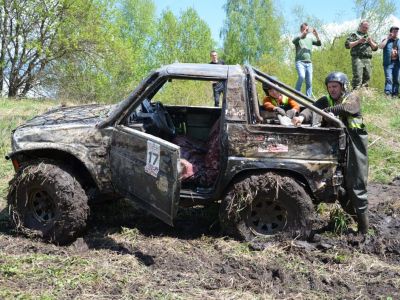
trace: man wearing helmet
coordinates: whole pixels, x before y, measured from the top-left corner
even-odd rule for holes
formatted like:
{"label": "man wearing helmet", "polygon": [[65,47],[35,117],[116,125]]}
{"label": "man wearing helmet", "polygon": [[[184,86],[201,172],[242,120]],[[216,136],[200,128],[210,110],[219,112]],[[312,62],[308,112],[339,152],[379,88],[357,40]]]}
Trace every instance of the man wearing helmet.
{"label": "man wearing helmet", "polygon": [[[353,216],[357,216],[358,228],[359,232],[366,234],[369,226],[368,211],[367,188],[368,166],[367,143],[367,133],[364,125],[362,121],[360,98],[354,93],[349,93],[348,87],[349,83],[346,74],[339,72],[332,72],[326,77],[325,82],[328,91],[327,95],[322,97],[314,103],[316,107],[339,118],[346,125],[348,134],[347,162],[345,172],[346,198],[342,195],[341,203],[344,209]],[[315,120],[318,115],[309,109],[305,109],[298,117],[294,117],[292,121],[294,125],[299,125],[304,122],[309,123]]]}

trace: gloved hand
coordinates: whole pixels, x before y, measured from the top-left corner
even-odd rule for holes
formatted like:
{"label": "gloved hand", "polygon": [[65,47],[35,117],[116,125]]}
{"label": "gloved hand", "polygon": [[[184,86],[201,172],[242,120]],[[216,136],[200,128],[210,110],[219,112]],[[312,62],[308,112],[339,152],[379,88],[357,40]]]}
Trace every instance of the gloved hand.
{"label": "gloved hand", "polygon": [[286,116],[291,119],[296,116],[297,116],[298,112],[296,109],[291,109],[287,111],[286,112]]}
{"label": "gloved hand", "polygon": [[324,109],[322,110],[330,115],[330,116],[335,117],[334,113],[332,112],[331,111],[330,107]]}
{"label": "gloved hand", "polygon": [[274,113],[275,112],[280,115],[285,116],[286,114],[285,110],[280,107],[274,107],[273,111],[274,109]]}

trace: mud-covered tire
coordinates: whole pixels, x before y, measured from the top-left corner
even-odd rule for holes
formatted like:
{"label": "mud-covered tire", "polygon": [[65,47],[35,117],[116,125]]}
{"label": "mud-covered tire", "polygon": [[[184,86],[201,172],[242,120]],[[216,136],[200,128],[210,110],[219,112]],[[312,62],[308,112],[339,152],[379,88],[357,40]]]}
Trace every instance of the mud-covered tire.
{"label": "mud-covered tire", "polygon": [[297,235],[306,235],[310,232],[315,215],[315,211],[314,206],[310,197],[302,185],[292,177],[271,172],[267,172],[241,178],[232,184],[221,204],[220,209],[220,223],[223,233],[242,240],[250,241],[257,237],[265,237],[272,236],[280,232],[288,232]]}
{"label": "mud-covered tire", "polygon": [[71,171],[66,167],[58,164],[52,161],[35,161],[27,164],[21,168],[10,183],[9,193],[7,197],[11,222],[18,232],[21,232],[31,237],[37,237],[49,242],[62,245],[68,244],[73,241],[84,231],[89,212],[88,202],[88,198],[80,183],[76,180]]}

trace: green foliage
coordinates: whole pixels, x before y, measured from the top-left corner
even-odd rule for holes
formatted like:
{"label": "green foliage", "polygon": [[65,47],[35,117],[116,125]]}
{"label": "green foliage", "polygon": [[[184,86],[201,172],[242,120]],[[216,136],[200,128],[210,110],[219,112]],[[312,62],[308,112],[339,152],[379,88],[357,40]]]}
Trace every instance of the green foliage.
{"label": "green foliage", "polygon": [[180,62],[191,62],[195,63],[208,62],[209,60],[209,54],[213,47],[213,42],[211,36],[211,31],[206,22],[201,19],[197,13],[193,8],[189,8],[181,14],[179,27],[180,31],[179,42],[179,49],[181,54],[179,58]]}
{"label": "green foliage", "polygon": [[[139,50],[129,46],[145,38],[137,37],[136,41],[131,40],[134,39],[127,34],[127,30],[130,15],[119,15],[119,11],[115,10],[113,6],[99,3],[95,10],[88,12],[87,18],[92,21],[86,27],[82,28],[88,35],[87,40],[86,51],[77,53],[57,62],[53,68],[53,72],[58,74],[57,78],[50,82],[48,88],[57,91],[57,98],[78,99],[82,102],[114,102],[119,100],[130,91],[132,83],[134,83],[136,79],[133,75],[135,71],[140,69],[144,72],[142,65],[136,62],[141,54]],[[144,16],[149,9],[146,7],[143,12]],[[137,36],[143,31],[138,30]],[[125,23],[124,17],[128,18]],[[144,73],[138,74],[144,76]]]}
{"label": "green foliage", "polygon": [[347,231],[348,229],[348,225],[350,221],[349,216],[340,208],[336,208],[331,212],[330,217],[330,221],[333,225],[333,232],[339,235],[341,235]]}
{"label": "green foliage", "polygon": [[11,146],[10,143],[12,130],[27,120],[38,114],[42,113],[47,109],[53,105],[57,105],[59,103],[52,101],[24,100],[14,100],[0,99],[0,156],[3,160],[0,165],[0,211],[2,207],[2,198],[5,197],[8,186],[8,181],[13,177],[13,168],[11,162],[4,160],[4,158],[10,151]]}
{"label": "green foliage", "polygon": [[395,1],[389,0],[382,0],[378,1],[374,0],[355,0],[355,10],[357,14],[360,18],[360,20],[368,20],[371,26],[370,31],[373,35],[378,32],[381,31],[382,27],[386,25],[388,17],[396,11],[396,5]]}
{"label": "green foliage", "polygon": [[57,97],[78,99],[82,102],[116,102],[124,98],[149,71],[162,65],[172,63],[176,61],[185,62],[209,62],[209,53],[214,44],[209,27],[198,15],[194,9],[190,8],[184,11],[177,17],[169,10],[164,11],[159,20],[156,19],[154,2],[150,0],[125,0],[119,2],[119,5],[109,5],[103,4],[92,18],[102,21],[94,22],[91,28],[86,28],[97,38],[92,40],[90,51],[76,54],[58,62],[53,72],[58,74],[54,88],[58,91]]}
{"label": "green foliage", "polygon": [[361,93],[364,120],[369,134],[369,149],[368,149],[370,169],[370,177],[377,181],[384,182],[389,182],[395,177],[400,176],[400,137],[398,133],[400,130],[400,125],[398,113],[400,106],[399,102],[386,97],[382,92],[365,91],[364,93]]}
{"label": "green foliage", "polygon": [[154,43],[153,53],[157,62],[162,65],[176,62],[191,63],[207,63],[209,60],[209,52],[213,49],[214,43],[211,37],[211,31],[207,24],[202,20],[193,8],[189,8],[181,13],[178,18],[169,10],[164,11],[158,23],[157,34]]}
{"label": "green foliage", "polygon": [[[153,68],[154,64],[151,52],[152,43],[157,29],[155,11],[156,10],[154,2],[151,0],[124,0],[119,2],[121,3],[121,9],[117,9],[116,14],[118,17],[114,25],[118,29],[120,30],[120,40],[121,46],[125,48],[128,53],[129,57],[125,56],[119,59],[122,65],[117,68],[120,72],[126,67],[126,62],[131,63],[134,68],[131,73],[125,72],[130,77],[134,76],[135,80],[141,80]],[[124,49],[118,48],[116,53],[120,53]]]}
{"label": "green foliage", "polygon": [[162,13],[158,23],[158,28],[154,42],[154,52],[156,57],[155,59],[162,65],[174,62],[178,60],[179,54],[178,46],[179,42],[179,22],[177,18],[170,10],[167,10]]}
{"label": "green foliage", "polygon": [[328,211],[328,207],[326,203],[322,202],[318,204],[316,210],[316,211],[319,215],[323,215],[324,214]]}
{"label": "green foliage", "polygon": [[333,40],[332,44],[326,44],[321,47],[321,49],[316,49],[313,53],[313,91],[314,95],[318,98],[321,96],[326,94],[326,87],[324,81],[327,75],[328,74],[333,71],[340,71],[348,75],[349,80],[351,81],[352,72],[351,65],[351,59],[350,55],[349,50],[345,49],[344,46],[347,36],[339,36]]}
{"label": "green foliage", "polygon": [[264,60],[270,57],[275,57],[278,59],[283,57],[281,49],[280,39],[282,24],[282,19],[278,16],[274,7],[273,1],[263,0],[229,0],[225,5],[226,17],[223,29],[221,33],[224,41],[224,52],[226,61],[231,64],[241,64],[245,63],[256,64],[264,57]]}
{"label": "green foliage", "polygon": [[343,253],[335,253],[334,257],[334,261],[337,263],[341,264],[345,263],[349,261],[349,258],[345,253],[341,254]]}
{"label": "green foliage", "polygon": [[212,83],[207,81],[179,80],[174,80],[171,82],[167,82],[157,94],[156,97],[157,97],[156,101],[160,101],[166,104],[182,105],[199,106],[213,106],[214,104],[212,88]]}
{"label": "green foliage", "polygon": [[38,87],[43,88],[47,83],[55,81],[57,77],[53,74],[54,67],[58,62],[78,55],[83,56],[86,52],[88,56],[94,53],[94,48],[99,32],[99,25],[102,21],[100,14],[103,10],[103,6],[98,0],[64,0],[60,1],[44,0],[12,1],[4,1],[0,7],[2,18],[1,34],[0,67],[0,87],[8,87],[6,92],[9,97],[25,96],[31,91]]}

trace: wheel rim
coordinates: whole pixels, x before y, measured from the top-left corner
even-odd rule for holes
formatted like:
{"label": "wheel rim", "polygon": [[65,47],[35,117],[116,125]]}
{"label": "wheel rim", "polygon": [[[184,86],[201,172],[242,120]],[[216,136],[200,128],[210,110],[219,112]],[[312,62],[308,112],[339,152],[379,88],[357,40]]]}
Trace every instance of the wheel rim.
{"label": "wheel rim", "polygon": [[49,222],[54,219],[55,215],[55,208],[54,201],[46,191],[41,189],[35,189],[30,193],[29,197],[31,208],[34,218],[40,222],[45,223]]}
{"label": "wheel rim", "polygon": [[281,205],[277,202],[263,199],[263,197],[257,197],[253,202],[249,209],[245,220],[246,224],[254,234],[261,235],[271,235],[283,230],[286,226],[287,222],[287,210]]}

